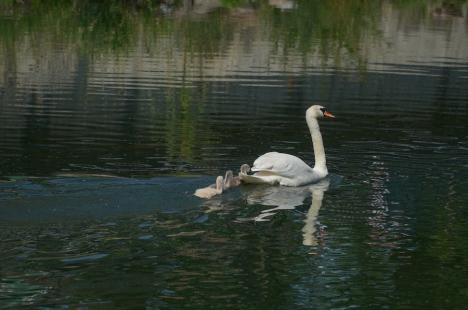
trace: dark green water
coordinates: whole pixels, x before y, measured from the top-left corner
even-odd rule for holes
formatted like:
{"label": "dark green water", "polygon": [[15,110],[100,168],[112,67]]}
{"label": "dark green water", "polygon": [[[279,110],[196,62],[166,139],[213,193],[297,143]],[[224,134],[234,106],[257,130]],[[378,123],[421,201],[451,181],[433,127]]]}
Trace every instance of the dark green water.
{"label": "dark green water", "polygon": [[[468,300],[468,4],[464,1],[273,1],[194,1],[161,2],[77,1],[4,1],[0,6],[0,308],[79,309],[466,309]],[[272,150],[294,154],[313,164],[312,146],[304,117],[305,109],[315,103],[327,106],[338,118],[320,122],[331,176],[318,184],[301,188],[242,186],[208,201],[191,196],[195,188],[213,183],[216,176],[253,160],[259,155]],[[295,210],[276,210],[267,215],[261,212],[278,206]]]}

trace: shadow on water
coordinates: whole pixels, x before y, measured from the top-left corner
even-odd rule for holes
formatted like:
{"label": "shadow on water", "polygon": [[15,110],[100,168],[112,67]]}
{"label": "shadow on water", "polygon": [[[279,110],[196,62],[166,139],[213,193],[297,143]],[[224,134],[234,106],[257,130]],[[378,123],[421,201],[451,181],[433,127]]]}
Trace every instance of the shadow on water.
{"label": "shadow on water", "polygon": [[193,196],[194,189],[210,182],[212,178],[206,177],[160,177],[144,179],[133,179],[129,178],[78,175],[66,177],[22,179],[0,183],[0,218],[4,221],[17,221],[24,222],[78,220],[84,218],[100,218],[142,214],[154,212],[183,212],[200,206],[200,199]]}

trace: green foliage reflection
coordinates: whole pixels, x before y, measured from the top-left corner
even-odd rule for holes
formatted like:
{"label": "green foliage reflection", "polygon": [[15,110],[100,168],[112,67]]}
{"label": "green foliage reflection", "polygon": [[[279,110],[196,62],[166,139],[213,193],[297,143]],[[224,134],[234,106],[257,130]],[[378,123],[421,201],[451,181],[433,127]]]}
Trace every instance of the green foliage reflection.
{"label": "green foliage reflection", "polygon": [[[365,0],[339,1],[297,1],[295,10],[282,12],[269,5],[267,1],[246,1],[238,0],[232,1],[224,0],[219,2],[219,9],[212,10],[203,18],[180,17],[182,13],[192,9],[192,5],[187,5],[185,1],[175,1],[167,3],[162,1],[61,1],[48,0],[43,1],[30,1],[22,4],[12,1],[1,3],[5,18],[0,19],[0,41],[12,40],[15,34],[48,32],[61,39],[65,38],[88,50],[102,51],[106,49],[119,50],[129,48],[137,39],[142,30],[146,34],[179,34],[181,40],[187,40],[186,47],[195,52],[220,52],[230,40],[233,28],[232,21],[225,17],[233,12],[221,10],[223,6],[234,9],[240,6],[248,6],[258,9],[261,24],[272,24],[272,38],[289,47],[298,47],[305,53],[318,47],[325,53],[338,47],[342,47],[354,54],[359,48],[359,41],[369,29],[375,29],[375,19],[379,13],[380,2]],[[233,25],[239,28],[243,25]]]}

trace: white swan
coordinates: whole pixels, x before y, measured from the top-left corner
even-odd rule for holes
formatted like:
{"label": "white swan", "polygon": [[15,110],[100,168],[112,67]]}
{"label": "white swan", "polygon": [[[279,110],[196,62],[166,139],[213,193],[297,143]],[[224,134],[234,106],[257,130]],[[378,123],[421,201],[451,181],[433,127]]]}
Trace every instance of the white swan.
{"label": "white swan", "polygon": [[327,176],[328,172],[326,165],[326,160],[322,137],[319,129],[318,118],[327,117],[335,118],[325,107],[319,105],[312,105],[306,112],[306,121],[309,128],[312,139],[315,157],[315,164],[313,168],[309,166],[298,157],[284,153],[272,152],[267,153],[257,158],[250,170],[254,172],[253,176],[246,173],[239,174],[241,180],[246,183],[257,183],[278,184],[286,186],[299,186],[315,182]]}
{"label": "white swan", "polygon": [[223,190],[223,178],[222,176],[218,176],[216,180],[216,184],[211,185],[207,187],[198,189],[195,191],[194,195],[200,198],[204,198],[208,199],[211,198],[216,195],[221,194],[222,194]]}

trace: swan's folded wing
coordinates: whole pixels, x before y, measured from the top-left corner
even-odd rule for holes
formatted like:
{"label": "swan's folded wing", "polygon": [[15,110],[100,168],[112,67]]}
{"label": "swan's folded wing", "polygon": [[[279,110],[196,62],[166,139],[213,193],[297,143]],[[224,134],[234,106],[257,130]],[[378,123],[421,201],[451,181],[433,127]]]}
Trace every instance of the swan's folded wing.
{"label": "swan's folded wing", "polygon": [[265,184],[263,183],[273,184],[278,183],[275,179],[268,177],[243,174],[240,174],[239,176],[242,181],[246,183],[259,184]]}
{"label": "swan's folded wing", "polygon": [[300,173],[303,173],[311,168],[304,162],[299,158],[295,156],[283,153],[274,152],[270,152],[263,155],[256,159],[253,166],[251,170],[259,175],[264,175],[273,174],[285,177],[291,178],[295,176]]}

